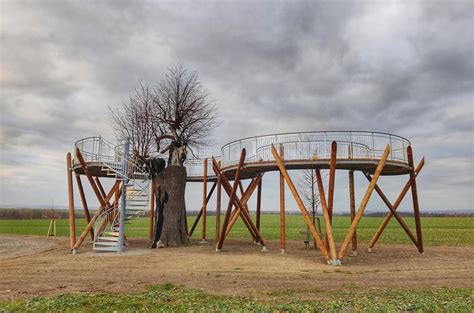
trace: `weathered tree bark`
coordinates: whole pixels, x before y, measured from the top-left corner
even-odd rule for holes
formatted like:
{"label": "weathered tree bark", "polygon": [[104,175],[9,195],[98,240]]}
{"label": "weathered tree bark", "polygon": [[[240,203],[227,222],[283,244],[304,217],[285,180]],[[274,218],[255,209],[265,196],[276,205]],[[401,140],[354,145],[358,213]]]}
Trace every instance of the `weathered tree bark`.
{"label": "weathered tree bark", "polygon": [[163,226],[161,236],[159,236],[161,243],[165,246],[180,246],[178,245],[189,243],[189,239],[186,230],[186,218],[185,195],[186,179],[187,175],[185,167],[179,166],[169,166],[161,173],[156,178],[155,191],[158,195],[158,187],[160,187],[162,198],[167,192],[168,196],[168,201],[164,204],[163,217]]}

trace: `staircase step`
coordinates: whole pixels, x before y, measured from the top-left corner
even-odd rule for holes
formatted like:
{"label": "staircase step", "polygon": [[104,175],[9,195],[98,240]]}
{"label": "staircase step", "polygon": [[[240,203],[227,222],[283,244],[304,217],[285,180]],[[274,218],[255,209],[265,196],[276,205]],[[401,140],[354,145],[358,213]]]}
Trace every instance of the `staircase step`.
{"label": "staircase step", "polygon": [[97,241],[94,243],[94,247],[98,246],[96,245],[107,246],[118,246],[118,242],[116,241]]}
{"label": "staircase step", "polygon": [[108,241],[112,241],[116,242],[118,241],[118,237],[113,237],[102,236],[98,238],[100,239],[99,240],[98,242]]}
{"label": "staircase step", "polygon": [[119,236],[119,232],[118,230],[116,231],[108,231],[103,233],[103,234],[115,237],[118,237]]}
{"label": "staircase step", "polygon": [[114,252],[118,252],[118,247],[94,247],[93,250],[96,251],[105,251]]}

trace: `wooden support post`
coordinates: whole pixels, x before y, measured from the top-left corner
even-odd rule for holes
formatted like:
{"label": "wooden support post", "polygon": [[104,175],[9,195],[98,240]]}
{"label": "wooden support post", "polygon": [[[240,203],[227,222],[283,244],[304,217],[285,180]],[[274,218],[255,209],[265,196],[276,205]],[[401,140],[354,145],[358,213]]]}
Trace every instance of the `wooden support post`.
{"label": "wooden support post", "polygon": [[[87,234],[93,226],[95,222],[98,217],[107,206],[102,204],[90,221],[83,232],[78,239],[72,249],[74,254],[80,246],[87,235]],[[120,185],[120,181],[116,179],[116,181],[109,193],[106,197],[105,199],[101,199],[103,203],[107,203],[112,197]]]}
{"label": "wooden support post", "polygon": [[207,243],[206,238],[206,222],[207,204],[208,200],[207,199],[207,173],[208,161],[206,157],[204,160],[203,178],[203,182],[202,203],[202,234],[201,243]]}
{"label": "wooden support post", "polygon": [[[329,222],[332,227],[333,205],[334,194],[335,178],[336,167],[337,149],[337,145],[336,141],[333,141],[331,145],[330,167],[329,171],[328,194],[328,198],[327,207],[329,218]],[[329,246],[329,242],[328,235],[326,232],[326,245],[327,249]]]}
{"label": "wooden support post", "polygon": [[[87,223],[89,223],[91,219],[89,210],[85,195],[83,188],[82,182],[79,174],[76,173],[76,180],[78,187],[82,204]],[[91,238],[91,240],[94,240],[94,231],[92,227],[90,232]]]}
{"label": "wooden support post", "polygon": [[411,184],[412,196],[413,205],[415,221],[418,246],[418,251],[422,254],[424,251],[422,236],[421,222],[420,217],[419,204],[417,191],[415,170],[413,158],[413,154],[412,147],[408,145],[407,151],[408,163],[410,167],[410,180]]}
{"label": "wooden support post", "polygon": [[261,231],[260,230],[260,224],[261,206],[261,200],[262,186],[263,176],[258,185],[257,194],[256,214],[256,224],[257,230]]}
{"label": "wooden support post", "polygon": [[355,231],[364,211],[377,182],[381,174],[384,167],[386,161],[390,152],[390,147],[391,146],[387,145],[375,171],[373,178],[367,189],[367,190],[363,198],[352,223],[347,233],[343,243],[339,251],[338,255],[338,259],[341,260],[344,258],[345,254],[354,234]]}
{"label": "wooden support post", "polygon": [[[198,224],[203,213],[203,208],[202,206],[189,232],[188,236],[191,237],[195,230]],[[211,188],[206,198],[206,204],[209,202],[216,187],[217,183],[214,183]]]}
{"label": "wooden support post", "polygon": [[333,206],[335,179],[336,166],[337,150],[337,145],[336,141],[333,141],[331,147],[330,167],[329,174],[328,198],[328,202],[327,203],[328,207],[328,211],[330,218],[331,224],[332,222],[333,210]]}
{"label": "wooden support post", "polygon": [[[368,251],[371,252],[372,247],[373,248],[383,232],[393,215],[392,211],[389,211],[381,224],[372,238],[370,242],[368,247]],[[410,178],[407,182],[399,195],[393,205],[393,209],[396,210],[404,198],[406,194],[410,188],[411,184]],[[417,176],[423,167],[425,162],[424,157],[418,164],[417,168],[415,170],[415,177]],[[416,243],[417,247],[419,246]]]}
{"label": "wooden support post", "polygon": [[[389,209],[390,211],[395,217],[414,244],[418,247],[417,240],[409,228],[400,215],[396,211],[393,206],[388,199],[379,186],[376,183],[375,188],[375,189],[385,204]],[[371,174],[365,173],[365,175],[369,182],[372,180],[372,179],[370,175]]]}
{"label": "wooden support post", "polygon": [[[355,216],[355,200],[354,175],[354,171],[350,169],[349,174],[349,188],[350,204],[350,208],[351,224],[354,220]],[[357,231],[354,231],[354,234],[352,238],[352,256],[357,256]]]}
{"label": "wooden support post", "polygon": [[316,174],[319,196],[320,194],[320,201],[323,212],[325,222],[326,234],[326,241],[327,245],[326,249],[330,252],[331,259],[330,263],[333,265],[339,265],[340,263],[337,259],[337,254],[334,240],[332,230],[332,224],[330,218],[329,212],[326,201],[324,188],[321,174],[319,169],[316,170]]}
{"label": "wooden support post", "polygon": [[329,260],[328,250],[324,247],[324,244],[321,238],[317,232],[307,211],[286,169],[275,148],[272,143],[272,153],[277,163],[278,167],[280,171],[283,175],[288,186],[293,195],[302,214],[313,236],[316,240],[319,248],[326,260]]}
{"label": "wooden support post", "polygon": [[[222,189],[220,176],[217,176],[217,182],[216,209],[216,223],[215,238],[215,242],[216,244],[219,240],[220,230],[221,207],[221,189]],[[220,165],[220,160],[219,162],[219,167]]]}
{"label": "wooden support post", "polygon": [[[281,171],[280,170],[279,180],[280,198],[279,196],[280,202],[280,243],[281,253],[283,254],[285,253],[286,239],[285,215],[285,184],[284,177]],[[284,148],[282,144],[279,144],[279,154],[282,161],[283,163],[284,157]]]}
{"label": "wooden support post", "polygon": [[[235,197],[237,190],[238,184],[240,180],[240,175],[241,169],[244,163],[246,152],[245,148],[242,149],[238,165],[236,171],[232,188],[229,198],[229,200],[226,212],[222,229],[221,234],[215,251],[221,251],[226,232],[229,221],[232,208],[234,204],[233,198]],[[220,175],[221,179],[225,181],[226,177],[220,172],[216,173],[216,175]],[[213,164],[214,168],[217,164],[213,158]]]}
{"label": "wooden support post", "polygon": [[73,191],[72,168],[72,158],[71,153],[67,153],[66,162],[67,160],[67,174],[68,188],[69,210],[69,219],[70,241],[70,245],[71,249],[73,248],[76,242],[75,218],[74,197]]}
{"label": "wooden support post", "polygon": [[156,180],[152,179],[150,189],[150,194],[149,219],[149,240],[153,242],[154,236],[155,214],[155,181]]}

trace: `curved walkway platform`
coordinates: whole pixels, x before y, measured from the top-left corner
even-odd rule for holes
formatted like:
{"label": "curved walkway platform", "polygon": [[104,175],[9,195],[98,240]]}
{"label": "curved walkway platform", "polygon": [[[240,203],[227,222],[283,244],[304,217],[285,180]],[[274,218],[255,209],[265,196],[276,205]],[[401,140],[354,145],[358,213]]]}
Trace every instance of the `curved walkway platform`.
{"label": "curved walkway platform", "polygon": [[[386,145],[390,145],[391,151],[381,175],[401,175],[410,173],[407,158],[407,147],[410,146],[410,141],[402,137],[387,133],[356,131],[317,131],[312,132],[287,133],[250,137],[230,142],[221,148],[221,155],[214,158],[221,161],[223,173],[230,179],[234,176],[241,150],[245,148],[247,152],[247,158],[241,174],[242,179],[252,178],[261,173],[279,170],[271,152],[271,145],[283,148],[285,165],[288,170],[313,169],[329,169],[331,145],[334,140],[337,144],[337,150],[336,169],[355,170],[373,174]],[[75,145],[80,150],[88,164],[90,171],[94,176],[105,177],[116,177],[114,169],[122,163],[121,154],[123,148],[121,144],[114,145],[100,137],[88,137],[78,141]],[[201,182],[203,178],[204,168],[204,159],[193,159],[186,162],[188,181]],[[216,181],[216,177],[212,168],[212,161],[208,158],[207,181]],[[80,164],[75,161],[72,168],[77,172],[83,174]]]}
{"label": "curved walkway platform", "polygon": [[[410,141],[402,137],[385,133],[373,132],[351,131],[323,132],[315,132],[285,133],[251,137],[234,141],[222,146],[221,155],[218,159],[222,162],[222,171],[230,178],[234,177],[241,149],[246,148],[247,156],[241,175],[242,179],[255,177],[257,174],[272,171],[277,171],[278,167],[271,153],[271,146],[281,147],[284,152],[285,166],[288,170],[309,169],[329,169],[332,141],[337,142],[337,150],[336,169],[357,170],[373,174],[386,146],[390,145],[391,151],[381,175],[402,175],[410,172],[407,157],[407,147],[410,146]],[[202,159],[187,161],[188,181],[202,181],[204,169],[204,163]],[[216,181],[212,166],[212,162],[208,162],[208,181]]]}

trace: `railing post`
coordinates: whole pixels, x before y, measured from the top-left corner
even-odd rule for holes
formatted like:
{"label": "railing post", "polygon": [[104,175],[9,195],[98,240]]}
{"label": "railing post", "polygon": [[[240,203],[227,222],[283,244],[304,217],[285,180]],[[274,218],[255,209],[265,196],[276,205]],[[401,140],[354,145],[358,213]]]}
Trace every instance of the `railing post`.
{"label": "railing post", "polygon": [[391,160],[393,160],[393,152],[394,148],[393,150],[392,139],[392,137],[389,133],[390,152],[391,152],[390,155]]}
{"label": "railing post", "polygon": [[119,233],[118,252],[124,252],[124,230],[126,206],[126,188],[127,178],[128,162],[129,142],[129,138],[126,138],[124,145],[123,158],[123,179],[121,195],[120,217],[119,228]]}
{"label": "railing post", "polygon": [[375,133],[371,132],[372,142],[372,157],[374,160],[375,156],[375,141],[374,134]]}

